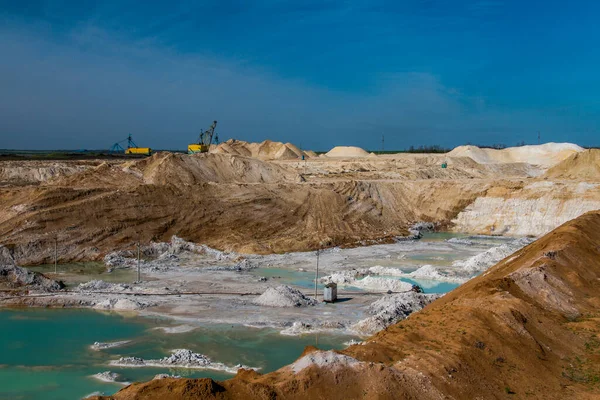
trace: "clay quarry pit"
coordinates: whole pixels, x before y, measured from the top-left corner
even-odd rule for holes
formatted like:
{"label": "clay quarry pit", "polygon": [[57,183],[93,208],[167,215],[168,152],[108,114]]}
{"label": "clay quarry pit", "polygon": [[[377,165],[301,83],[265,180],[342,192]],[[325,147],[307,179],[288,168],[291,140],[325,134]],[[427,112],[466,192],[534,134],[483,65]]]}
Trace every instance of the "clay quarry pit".
{"label": "clay quarry pit", "polygon": [[[564,269],[581,263],[576,248],[585,247],[585,256],[593,260],[599,215],[590,212],[600,209],[600,151],[558,143],[494,150],[462,145],[446,154],[405,154],[376,155],[355,147],[337,147],[322,155],[279,142],[249,143],[231,140],[211,148],[209,153],[192,155],[162,152],[143,159],[61,160],[0,160],[0,306],[84,308],[162,316],[175,320],[183,330],[211,324],[237,324],[256,328],[271,327],[286,335],[329,333],[351,336],[363,342],[339,353],[310,350],[292,366],[262,376],[245,365],[232,381],[164,379],[123,389],[114,399],[177,398],[317,398],[332,381],[347,383],[346,399],[359,395],[360,386],[351,383],[356,370],[374,382],[363,394],[369,398],[397,398],[390,390],[415,398],[506,398],[509,391],[537,398],[594,398],[600,391],[591,379],[569,380],[561,366],[597,338],[578,336],[580,331],[598,332],[598,314],[590,309],[600,306],[600,262],[595,265],[585,284],[575,282]],[[178,362],[235,373],[237,368],[207,361],[202,355],[181,351],[168,360],[149,360],[156,364]],[[324,283],[337,282],[342,301],[330,306],[320,302]],[[577,373],[595,377],[598,354],[592,353]],[[479,365],[473,349],[493,355],[502,372],[489,365]],[[502,337],[486,330],[486,321],[500,330],[517,330],[520,336],[507,333],[506,353],[502,351]],[[314,299],[315,250],[320,250],[319,297]],[[448,348],[439,349],[442,333],[453,334],[462,328],[466,333],[448,340]],[[529,382],[517,378],[518,371],[538,372],[542,378]],[[546,364],[538,369],[526,367],[537,350]],[[541,338],[542,323],[557,328],[552,338]],[[129,366],[145,362],[126,357],[113,365]],[[450,310],[464,320],[449,322],[442,316]],[[140,282],[136,282],[138,264],[136,243],[140,243]],[[534,266],[547,272],[544,279],[529,270]],[[540,265],[529,249],[549,261]],[[437,323],[438,336],[423,328]],[[564,235],[564,244],[552,242],[553,235]],[[579,243],[574,230],[581,230],[585,243]],[[574,341],[572,347],[560,344],[561,339]],[[405,335],[404,326],[418,336]],[[56,254],[59,273],[53,273]],[[519,346],[527,350],[519,360]],[[414,283],[426,290],[416,293]],[[560,329],[575,323],[569,332]]]}

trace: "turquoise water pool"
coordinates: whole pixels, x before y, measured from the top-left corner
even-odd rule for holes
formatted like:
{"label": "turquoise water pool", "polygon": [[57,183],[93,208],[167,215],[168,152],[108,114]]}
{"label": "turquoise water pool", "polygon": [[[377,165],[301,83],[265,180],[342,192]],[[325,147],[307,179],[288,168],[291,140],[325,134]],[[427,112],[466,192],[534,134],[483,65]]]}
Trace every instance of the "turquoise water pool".
{"label": "turquoise water pool", "polygon": [[[160,372],[192,377],[209,377],[222,380],[233,376],[216,371],[203,371],[184,369],[154,368],[121,368],[109,366],[108,362],[121,356],[133,356],[145,358],[160,358],[169,355],[172,349],[185,348],[204,354],[216,361],[230,365],[243,364],[261,368],[260,372],[269,372],[294,361],[302,352],[305,346],[318,344],[321,349],[344,348],[343,344],[349,337],[325,335],[311,335],[296,337],[284,336],[273,330],[221,325],[201,327],[190,332],[175,334],[169,334],[154,328],[168,326],[169,322],[160,318],[137,317],[83,310],[22,309],[16,310],[0,310],[0,329],[2,336],[0,343],[0,399],[36,400],[41,399],[78,399],[94,392],[111,394],[122,388],[121,384],[100,382],[90,376],[108,370],[119,373],[128,381],[147,381]],[[102,351],[91,350],[89,346],[96,341],[105,342],[132,339],[129,345]]]}

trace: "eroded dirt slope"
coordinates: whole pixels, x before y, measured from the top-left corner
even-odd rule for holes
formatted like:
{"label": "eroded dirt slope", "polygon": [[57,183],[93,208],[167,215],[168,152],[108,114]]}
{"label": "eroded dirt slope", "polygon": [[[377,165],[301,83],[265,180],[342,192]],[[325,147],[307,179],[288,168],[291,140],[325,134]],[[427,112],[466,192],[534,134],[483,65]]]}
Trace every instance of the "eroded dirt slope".
{"label": "eroded dirt slope", "polygon": [[293,167],[245,157],[217,154],[196,155],[192,156],[163,153],[144,160],[115,165],[105,163],[82,172],[36,186],[7,188],[0,191],[0,242],[12,249],[14,258],[22,265],[49,262],[53,256],[54,235],[58,235],[60,246],[60,261],[98,259],[108,252],[130,246],[136,241],[167,241],[174,235],[221,249],[255,253],[267,253],[309,249],[324,245],[354,245],[372,240],[390,240],[394,237],[405,235],[410,224],[417,221],[448,221],[488,188],[488,184],[469,180],[458,186],[453,181],[369,180],[315,178],[305,181]]}
{"label": "eroded dirt slope", "polygon": [[464,399],[469,398],[492,399],[529,398],[538,399],[591,399],[600,397],[600,212],[586,214],[565,224],[499,263],[483,275],[469,282],[401,322],[375,335],[361,345],[354,345],[339,353],[307,349],[297,362],[272,373],[261,375],[252,371],[240,371],[234,379],[216,383],[210,379],[164,379],[130,385],[108,399],[122,400],[145,399],[276,399],[332,399],[365,398]]}

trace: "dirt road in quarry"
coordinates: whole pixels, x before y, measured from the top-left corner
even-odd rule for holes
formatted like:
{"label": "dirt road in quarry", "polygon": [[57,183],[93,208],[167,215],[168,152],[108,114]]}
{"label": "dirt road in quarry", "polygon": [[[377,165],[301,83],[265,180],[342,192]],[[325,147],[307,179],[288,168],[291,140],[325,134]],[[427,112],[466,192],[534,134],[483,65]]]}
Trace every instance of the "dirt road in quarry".
{"label": "dirt road in quarry", "polygon": [[[589,210],[600,209],[600,175],[591,166],[598,161],[598,152],[556,145],[533,146],[536,155],[531,164],[504,156],[499,161],[492,157],[473,156],[471,147],[459,148],[446,155],[418,155],[354,156],[357,152],[334,151],[335,157],[320,157],[307,152],[305,162],[291,156],[295,147],[288,151],[274,150],[284,158],[250,157],[220,149],[218,153],[190,155],[163,152],[141,160],[101,161],[0,161],[0,242],[21,266],[53,261],[55,236],[59,244],[59,262],[100,259],[111,251],[130,248],[134,242],[167,241],[174,235],[221,250],[261,254],[313,249],[323,246],[351,246],[390,241],[409,234],[409,226],[420,221],[434,222],[446,228],[470,233],[540,235]],[[573,174],[564,171],[579,171],[583,168],[588,172]]]}

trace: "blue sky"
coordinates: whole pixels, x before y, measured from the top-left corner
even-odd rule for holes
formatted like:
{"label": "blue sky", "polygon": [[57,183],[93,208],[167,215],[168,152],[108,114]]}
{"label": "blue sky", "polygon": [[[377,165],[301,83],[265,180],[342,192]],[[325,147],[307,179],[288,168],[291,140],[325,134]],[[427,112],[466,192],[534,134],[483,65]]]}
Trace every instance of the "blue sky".
{"label": "blue sky", "polygon": [[223,0],[154,2],[112,1],[0,1],[0,148],[106,148],[131,133],[139,144],[159,148],[183,148],[216,118],[220,139],[289,141],[306,148],[325,150],[335,145],[356,145],[369,149],[380,149],[382,134],[389,150],[434,143],[449,147],[466,143],[536,143],[539,130],[543,141],[570,141],[585,145],[600,145],[600,53],[597,49],[600,37],[600,26],[594,19],[600,12],[597,2],[519,1],[356,0],[348,1]]}

